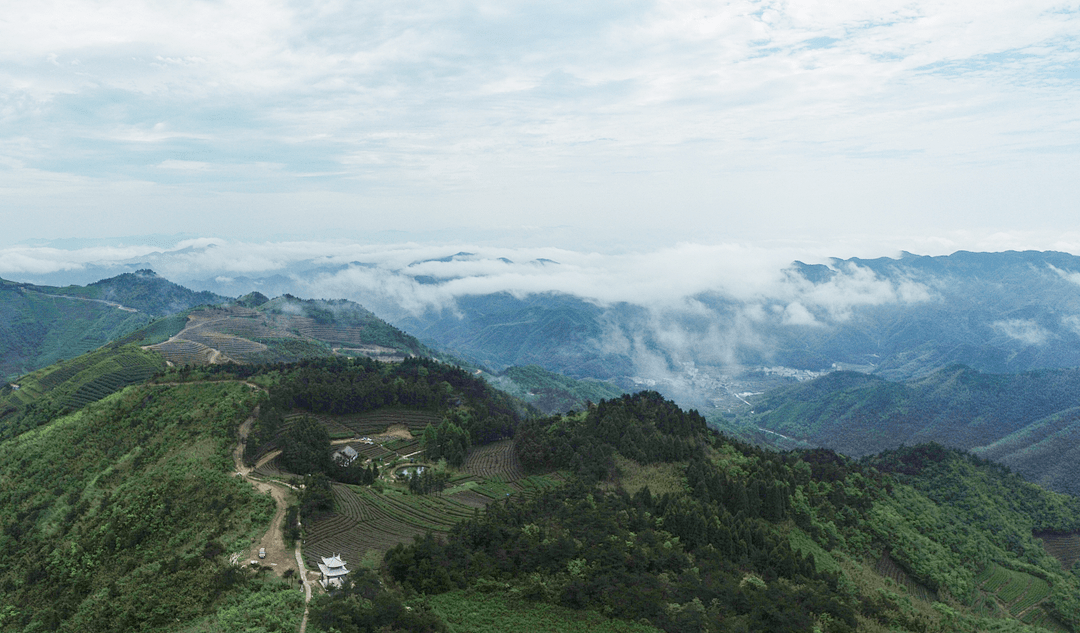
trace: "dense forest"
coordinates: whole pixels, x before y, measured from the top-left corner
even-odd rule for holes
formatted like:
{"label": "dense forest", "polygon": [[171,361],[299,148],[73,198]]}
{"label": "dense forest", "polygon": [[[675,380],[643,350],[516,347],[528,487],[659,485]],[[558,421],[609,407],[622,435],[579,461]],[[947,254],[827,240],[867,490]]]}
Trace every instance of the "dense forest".
{"label": "dense forest", "polygon": [[421,504],[442,493],[451,476],[457,489],[469,490],[468,458],[490,446],[506,446],[529,474],[551,474],[560,485],[528,488],[495,482],[498,499],[434,532],[386,549],[385,557],[352,567],[351,584],[310,602],[309,632],[527,630],[536,622],[565,622],[565,631],[899,631],[1080,630],[1080,566],[1048,544],[1080,536],[1080,500],[1034,486],[1001,465],[935,443],[904,447],[856,460],[825,449],[778,452],[739,441],[710,428],[703,417],[649,391],[600,400],[579,410],[546,417],[460,368],[417,357],[393,364],[366,359],[326,358],[291,364],[183,366],[0,440],[0,631],[295,631],[303,606],[295,582],[236,562],[234,554],[267,528],[273,506],[234,474],[231,453],[241,421],[253,421],[245,452],[248,459],[276,448],[299,493],[283,527],[288,541],[309,539],[313,519],[338,511],[343,489],[373,496],[379,474],[374,461],[345,468],[331,459],[331,422],[380,411],[421,411],[432,420],[413,440],[443,466],[412,478],[392,495]]}

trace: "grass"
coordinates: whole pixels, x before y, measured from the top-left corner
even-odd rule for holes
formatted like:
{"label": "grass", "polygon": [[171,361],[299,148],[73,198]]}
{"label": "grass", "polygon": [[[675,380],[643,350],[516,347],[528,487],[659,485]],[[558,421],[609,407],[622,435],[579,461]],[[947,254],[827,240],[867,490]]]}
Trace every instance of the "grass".
{"label": "grass", "polygon": [[686,462],[663,463],[644,465],[617,455],[616,460],[616,466],[619,472],[619,482],[623,489],[632,495],[648,485],[652,496],[660,496],[666,493],[681,493],[686,491],[685,470],[687,466]]}
{"label": "grass", "polygon": [[510,598],[502,594],[458,591],[427,597],[427,601],[449,626],[451,633],[502,633],[508,631],[527,631],[531,633],[659,633],[659,629],[646,624],[621,620],[609,619],[593,611],[578,611],[553,605]]}
{"label": "grass", "polygon": [[794,526],[788,534],[789,542],[793,550],[800,552],[804,555],[812,554],[814,557],[815,567],[817,572],[840,573],[841,570],[839,565],[832,555],[821,547],[808,535],[802,530]]}

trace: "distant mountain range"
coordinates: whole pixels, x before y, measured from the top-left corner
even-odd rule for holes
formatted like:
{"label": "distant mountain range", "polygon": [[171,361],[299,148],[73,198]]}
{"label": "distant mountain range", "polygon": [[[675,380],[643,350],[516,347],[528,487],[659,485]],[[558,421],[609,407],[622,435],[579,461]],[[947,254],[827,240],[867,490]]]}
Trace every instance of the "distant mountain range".
{"label": "distant mountain range", "polygon": [[965,450],[1006,465],[1033,481],[1059,491],[1080,496],[1080,369],[1039,370],[1014,374],[986,374],[961,365],[953,365],[923,377],[900,382],[853,372],[835,372],[811,381],[778,389],[751,400],[754,410],[729,429],[782,448],[817,446],[829,448],[858,458],[904,445],[933,442]]}
{"label": "distant mountain range", "polygon": [[155,319],[200,305],[222,303],[231,299],[208,292],[195,292],[164,279],[148,269],[101,280],[86,286],[51,287],[0,280],[0,378],[9,380],[27,372],[85,353],[146,326]]}
{"label": "distant mountain range", "polygon": [[897,380],[923,376],[957,362],[984,372],[1013,373],[1036,369],[1080,366],[1080,257],[1054,252],[959,253],[934,258],[905,254],[899,258],[833,260],[828,266],[795,262],[785,271],[783,281],[752,296],[735,297],[719,291],[698,294],[682,306],[646,306],[623,302],[606,305],[580,297],[553,293],[516,296],[506,293],[459,297],[453,309],[400,317],[394,322],[426,341],[497,368],[528,362],[569,375],[613,380],[625,388],[653,387],[687,406],[743,410],[743,392],[757,392],[838,369],[855,370]]}

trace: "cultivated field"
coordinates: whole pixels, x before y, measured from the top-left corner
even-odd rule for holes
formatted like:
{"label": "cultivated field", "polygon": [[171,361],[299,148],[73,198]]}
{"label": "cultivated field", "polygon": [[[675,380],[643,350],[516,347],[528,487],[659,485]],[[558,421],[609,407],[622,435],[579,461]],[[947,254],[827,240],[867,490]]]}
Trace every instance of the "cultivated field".
{"label": "cultivated field", "polygon": [[1059,560],[1065,570],[1071,570],[1080,559],[1080,533],[1074,533],[1067,534],[1047,533],[1040,533],[1033,535],[1038,539],[1042,540],[1044,547],[1049,554]]}
{"label": "cultivated field", "polygon": [[194,364],[208,364],[213,356],[214,350],[203,344],[179,339],[175,339],[155,345],[149,346],[149,348],[160,352],[166,360],[175,365]]}
{"label": "cultivated field", "polygon": [[938,598],[936,593],[915,580],[902,568],[894,561],[888,553],[884,553],[878,562],[877,567],[878,573],[885,577],[893,580],[897,585],[905,588],[908,594],[919,598],[929,602],[935,602]]}
{"label": "cultivated field", "polygon": [[1022,572],[1009,569],[992,563],[976,577],[975,581],[983,595],[996,601],[1000,608],[1021,621],[1055,631],[1066,631],[1063,627],[1047,613],[1042,604],[1050,594],[1050,586],[1044,579]]}
{"label": "cultivated field", "polygon": [[511,440],[502,440],[476,448],[470,452],[462,468],[464,472],[481,478],[500,477],[509,481],[514,481],[525,478],[525,472],[518,459]]}
{"label": "cultivated field", "polygon": [[[381,491],[371,487],[333,483],[334,512],[310,521],[306,527],[305,558],[309,565],[317,564],[319,557],[339,554],[355,564],[363,560],[380,559],[384,553],[398,543],[410,543],[414,537],[430,532],[445,533],[456,523],[472,516],[475,510],[514,495],[531,496],[565,481],[558,473],[541,476],[526,476],[514,454],[511,441],[503,441],[474,449],[467,457],[465,467],[449,481],[449,487],[440,494],[416,495],[408,493],[402,484],[383,482]],[[373,434],[381,443],[348,442],[361,454],[394,459],[420,450],[419,440]],[[276,461],[272,460],[256,471],[271,475]],[[377,417],[384,432],[387,418]],[[401,424],[401,415],[394,415],[395,423]]]}

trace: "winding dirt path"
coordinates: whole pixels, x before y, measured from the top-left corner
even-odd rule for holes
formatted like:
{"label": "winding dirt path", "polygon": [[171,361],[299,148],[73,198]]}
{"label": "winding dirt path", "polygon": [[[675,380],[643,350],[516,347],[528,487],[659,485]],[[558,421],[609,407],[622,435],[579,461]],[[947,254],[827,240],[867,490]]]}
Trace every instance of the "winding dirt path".
{"label": "winding dirt path", "polygon": [[[277,508],[269,528],[260,541],[253,541],[248,560],[270,566],[276,575],[283,577],[287,570],[292,570],[303,584],[305,595],[305,608],[299,633],[305,633],[308,616],[308,606],[312,593],[312,583],[302,560],[300,542],[290,553],[284,541],[282,526],[288,506],[288,498],[292,493],[292,489],[283,483],[263,481],[252,476],[253,469],[246,466],[243,460],[244,447],[252,426],[259,413],[257,406],[254,411],[240,426],[238,443],[233,453],[235,467],[237,474],[253,485],[261,493],[270,494],[274,500]],[[260,548],[265,549],[265,558],[259,559],[258,555]],[[264,463],[276,455],[263,457],[259,464]],[[244,382],[255,388],[262,389],[256,385]]]}

